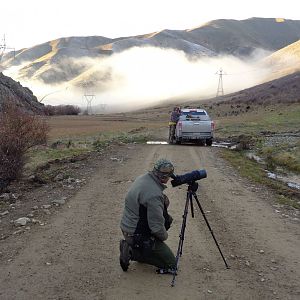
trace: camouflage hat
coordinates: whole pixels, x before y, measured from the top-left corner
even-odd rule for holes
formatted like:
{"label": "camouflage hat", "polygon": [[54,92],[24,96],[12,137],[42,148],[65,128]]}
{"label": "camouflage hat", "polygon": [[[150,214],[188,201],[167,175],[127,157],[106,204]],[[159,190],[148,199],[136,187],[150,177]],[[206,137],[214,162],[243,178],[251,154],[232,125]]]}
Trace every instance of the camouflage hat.
{"label": "camouflage hat", "polygon": [[153,171],[158,174],[157,175],[165,177],[165,176],[169,176],[173,174],[174,170],[174,166],[173,165],[169,160],[165,159],[160,159],[154,164]]}

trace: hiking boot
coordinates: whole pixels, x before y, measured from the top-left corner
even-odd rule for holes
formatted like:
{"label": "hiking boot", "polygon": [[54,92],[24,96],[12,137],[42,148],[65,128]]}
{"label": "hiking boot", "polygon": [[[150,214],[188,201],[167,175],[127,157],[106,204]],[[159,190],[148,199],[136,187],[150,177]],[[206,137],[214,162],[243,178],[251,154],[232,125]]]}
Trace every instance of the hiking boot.
{"label": "hiking boot", "polygon": [[126,241],[127,240],[120,240],[120,265],[122,269],[124,272],[127,271],[130,263],[129,262],[131,258],[131,256],[132,250],[130,246]]}

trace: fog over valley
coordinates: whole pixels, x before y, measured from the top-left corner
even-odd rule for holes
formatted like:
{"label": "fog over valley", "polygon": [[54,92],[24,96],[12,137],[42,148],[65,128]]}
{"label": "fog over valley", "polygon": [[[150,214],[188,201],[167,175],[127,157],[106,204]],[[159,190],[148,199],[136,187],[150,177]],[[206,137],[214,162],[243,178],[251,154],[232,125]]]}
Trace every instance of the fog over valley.
{"label": "fog over valley", "polygon": [[[70,81],[62,84],[46,84],[37,79],[20,79],[19,77],[25,64],[5,69],[4,74],[13,78],[18,78],[22,85],[29,87],[37,97],[45,104],[57,105],[62,104],[71,104],[85,107],[86,103],[85,95],[94,95],[91,106],[106,105],[106,110],[130,110],[164,102],[172,100],[184,101],[194,99],[202,99],[215,96],[217,91],[220,69],[224,70],[223,85],[225,93],[231,93],[261,83],[272,70],[259,66],[257,56],[244,60],[231,56],[203,57],[196,59],[190,59],[185,53],[181,51],[151,47],[135,47],[105,58],[89,58],[77,60],[75,64],[84,65],[86,70],[82,74]],[[102,110],[98,106],[97,110]]]}
{"label": "fog over valley", "polygon": [[222,75],[224,93],[227,94],[251,87],[259,84],[300,70],[300,21],[269,18],[253,18],[240,21],[232,20],[215,20],[196,28],[185,30],[164,30],[137,36],[123,37],[112,39],[99,36],[75,37],[62,38],[13,52],[2,53],[1,66],[3,73],[31,89],[41,103],[53,105],[71,104],[85,108],[89,100],[92,104],[94,112],[126,111],[163,103],[167,101],[182,103],[186,101],[205,99],[216,96],[220,74]]}

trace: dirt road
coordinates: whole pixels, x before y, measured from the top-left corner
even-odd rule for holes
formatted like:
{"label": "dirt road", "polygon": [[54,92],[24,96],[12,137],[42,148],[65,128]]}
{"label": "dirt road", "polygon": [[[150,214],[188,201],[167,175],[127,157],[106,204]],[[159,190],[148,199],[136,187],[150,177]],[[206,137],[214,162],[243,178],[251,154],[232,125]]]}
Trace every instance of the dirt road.
{"label": "dirt road", "polygon": [[[190,299],[300,299],[300,256],[299,225],[282,217],[275,210],[271,193],[238,177],[235,171],[218,156],[218,149],[205,147],[158,145],[124,145],[113,152],[101,162],[99,170],[83,188],[56,214],[51,217],[47,225],[31,232],[16,241],[12,238],[5,241],[7,247],[17,243],[20,250],[12,259],[2,264],[0,275],[0,299]],[[153,163],[160,157],[166,157],[175,163],[177,173],[181,174],[203,168],[207,170],[208,178],[199,181],[200,187],[197,194],[212,228],[231,269],[227,270],[200,212],[196,209],[194,220],[189,212],[184,246],[175,287],[170,287],[171,275],[156,275],[154,267],[132,262],[127,272],[122,272],[118,262],[118,243],[121,236],[119,228],[120,217],[122,212],[124,195],[135,177],[150,169]],[[174,219],[167,243],[176,253],[186,194],[186,185],[175,188],[169,187],[166,192],[171,200],[170,212]]]}

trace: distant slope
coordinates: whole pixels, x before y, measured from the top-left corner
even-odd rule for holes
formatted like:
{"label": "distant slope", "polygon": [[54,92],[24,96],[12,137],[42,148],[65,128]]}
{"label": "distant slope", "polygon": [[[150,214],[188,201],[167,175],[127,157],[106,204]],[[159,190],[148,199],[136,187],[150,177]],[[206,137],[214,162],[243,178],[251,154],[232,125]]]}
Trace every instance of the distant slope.
{"label": "distant slope", "polygon": [[208,48],[201,45],[201,40],[197,43],[191,42],[187,40],[185,36],[180,34],[180,31],[164,30],[162,31],[153,33],[134,37],[124,38],[114,42],[111,44],[111,48],[114,53],[123,51],[135,46],[136,47],[142,47],[149,46],[163,48],[169,48],[178,50],[184,52],[189,55],[208,56],[214,56],[218,54]]}
{"label": "distant slope", "polygon": [[[68,54],[75,57],[82,56],[90,56],[97,55],[100,53],[93,53],[93,49],[98,47],[109,43],[114,40],[99,36],[91,36],[87,37],[68,37],[46,42],[42,44],[29,48],[22,49],[15,52],[15,59],[13,56],[13,52],[6,54],[3,58],[3,65],[18,65],[25,61],[29,61],[42,60],[47,58],[47,56],[60,56],[60,53],[57,53],[58,50],[69,49]],[[78,52],[75,51],[77,48]]]}
{"label": "distant slope", "polygon": [[200,107],[208,110],[209,114],[213,117],[219,117],[242,114],[254,110],[260,109],[267,106],[274,106],[278,104],[286,105],[294,103],[300,103],[300,71],[277,79],[259,85],[217,98],[206,99],[202,99],[191,101],[182,101],[178,99],[168,103],[167,102],[144,109],[140,109],[130,113],[134,116],[145,117],[155,120],[158,115],[162,118],[168,120],[170,112],[172,111],[174,106],[189,107]]}
{"label": "distant slope", "polygon": [[285,103],[294,102],[300,102],[300,72],[296,72],[296,73],[285,76],[281,78],[270,81],[244,90],[221,97],[219,102],[224,102],[229,101],[234,102],[238,102],[241,100],[246,103],[259,102],[263,103],[276,102],[281,102]]}
{"label": "distant slope", "polygon": [[295,72],[300,71],[300,39],[298,41],[273,53],[273,54],[263,60],[263,63],[265,67],[272,68],[272,75],[268,79],[270,80],[284,76]]}
{"label": "distant slope", "polygon": [[111,42],[113,40],[102,37],[71,37],[69,38],[63,38],[55,40],[30,48],[24,49],[17,51],[14,58],[11,53],[4,56],[2,64],[4,68],[8,68],[11,66],[20,66],[19,76],[15,79],[38,79],[45,83],[59,83],[71,80],[88,69],[87,64],[82,60],[88,58],[102,57],[112,52],[108,51],[102,51],[98,49],[101,46]]}
{"label": "distant slope", "polygon": [[278,22],[273,18],[253,18],[241,21],[233,20],[215,20],[196,28],[185,30],[163,30],[159,32],[129,37],[122,37],[114,39],[99,36],[62,38],[29,48],[17,51],[15,58],[11,52],[3,56],[2,65],[5,69],[15,66],[20,68],[18,76],[13,77],[17,80],[28,80],[37,79],[47,84],[73,82],[78,84],[83,80],[89,79],[81,74],[86,74],[98,80],[105,80],[107,76],[95,74],[90,58],[102,59],[115,53],[119,53],[133,47],[145,47],[150,46],[168,49],[175,49],[183,52],[190,57],[216,56],[226,54],[248,58],[257,48],[272,51],[276,51],[295,42],[300,39],[300,21],[294,20],[284,20],[284,22]]}
{"label": "distant slope", "polygon": [[300,39],[300,20],[286,20],[278,22],[278,20],[273,18],[251,18],[242,21],[232,20],[216,20],[208,23],[197,28],[191,29],[186,31],[189,41],[202,41],[202,45],[218,53],[232,54],[236,56],[246,56],[251,54],[255,49],[259,48],[272,51],[278,50]]}
{"label": "distant slope", "polygon": [[200,106],[208,108],[213,108],[214,116],[219,116],[236,115],[247,112],[253,109],[253,108],[269,106],[280,104],[286,105],[290,103],[300,103],[300,72],[297,72],[278,79],[273,80],[247,89],[220,97],[207,100],[196,101],[187,104],[193,106]]}

